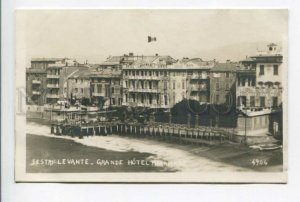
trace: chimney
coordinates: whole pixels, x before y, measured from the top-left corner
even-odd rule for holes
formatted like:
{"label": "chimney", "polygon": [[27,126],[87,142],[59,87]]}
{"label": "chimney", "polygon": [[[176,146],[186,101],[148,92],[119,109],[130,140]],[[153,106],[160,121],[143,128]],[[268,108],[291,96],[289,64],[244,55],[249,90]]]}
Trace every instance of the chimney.
{"label": "chimney", "polygon": [[156,52],[155,56],[159,56],[158,52],[157,54]]}
{"label": "chimney", "polygon": [[129,56],[133,56],[134,54],[131,52],[130,51]]}

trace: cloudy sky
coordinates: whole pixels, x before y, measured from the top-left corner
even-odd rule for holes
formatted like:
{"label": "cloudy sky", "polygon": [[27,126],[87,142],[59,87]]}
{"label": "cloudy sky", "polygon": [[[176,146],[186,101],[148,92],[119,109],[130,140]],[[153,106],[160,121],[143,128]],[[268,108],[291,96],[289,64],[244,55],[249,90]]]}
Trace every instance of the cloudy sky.
{"label": "cloudy sky", "polygon": [[[111,55],[120,55],[131,52],[140,55],[152,55],[156,53],[163,55],[170,55],[176,59],[184,57],[199,57],[205,60],[215,59],[222,61],[227,59],[238,60],[255,53],[257,48],[261,49],[269,42],[281,43],[287,35],[287,12],[283,10],[76,10],[55,10],[25,11],[17,11],[17,46],[20,42],[28,61],[33,57],[64,57],[77,58],[81,61],[86,59],[92,63],[100,62]],[[158,42],[147,43],[147,35],[156,36]]]}

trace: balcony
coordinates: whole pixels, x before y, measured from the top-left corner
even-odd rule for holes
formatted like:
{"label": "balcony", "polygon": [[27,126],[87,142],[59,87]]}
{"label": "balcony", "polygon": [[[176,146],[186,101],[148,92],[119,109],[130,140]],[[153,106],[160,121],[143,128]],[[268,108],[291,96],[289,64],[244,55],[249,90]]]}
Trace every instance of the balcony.
{"label": "balcony", "polygon": [[59,79],[60,77],[60,75],[54,74],[47,74],[47,78],[54,79]]}
{"label": "balcony", "polygon": [[204,75],[192,75],[191,74],[190,79],[208,79],[208,75],[206,74],[202,74]]}
{"label": "balcony", "polygon": [[32,84],[41,84],[41,81],[39,80],[34,79],[33,81],[32,79]]}
{"label": "balcony", "polygon": [[47,88],[59,88],[59,85],[57,84],[47,84]]}
{"label": "balcony", "polygon": [[238,86],[236,90],[236,95],[238,96],[247,95],[245,96],[249,95],[253,95],[253,94],[255,95],[258,91],[259,93],[260,89],[256,89],[256,87],[252,86]]}
{"label": "balcony", "polygon": [[193,91],[207,91],[207,88],[206,87],[202,87],[197,85],[191,85],[190,90]]}
{"label": "balcony", "polygon": [[170,108],[170,106],[168,105],[161,104],[151,103],[153,104],[145,103],[139,103],[130,101],[130,102],[125,103],[121,104],[124,106],[137,107],[155,108]]}
{"label": "balcony", "polygon": [[47,94],[47,98],[57,98],[58,100],[59,96],[58,94],[57,94]]}
{"label": "balcony", "polygon": [[159,93],[159,90],[157,89],[149,89],[135,88],[128,88],[128,91],[131,92],[135,92],[150,93]]}
{"label": "balcony", "polygon": [[161,79],[160,76],[125,76],[124,75],[125,79],[138,80],[160,80]]}
{"label": "balcony", "polygon": [[94,92],[93,91],[92,96],[97,97],[101,97],[99,96],[104,97],[105,97],[105,93],[102,93]]}
{"label": "balcony", "polygon": [[32,91],[32,95],[41,95],[41,92],[39,91],[34,90],[36,91]]}

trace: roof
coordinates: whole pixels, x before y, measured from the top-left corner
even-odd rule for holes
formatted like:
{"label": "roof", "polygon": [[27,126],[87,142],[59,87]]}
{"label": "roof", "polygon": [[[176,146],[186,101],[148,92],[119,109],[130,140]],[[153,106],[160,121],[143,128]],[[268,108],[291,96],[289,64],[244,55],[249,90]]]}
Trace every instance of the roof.
{"label": "roof", "polygon": [[67,58],[33,58],[32,57],[31,62],[55,62],[60,61],[66,59],[69,59]]}
{"label": "roof", "polygon": [[122,71],[120,70],[115,70],[107,69],[103,69],[105,70],[97,71],[90,72],[88,76],[91,77],[96,78],[94,77],[100,78],[98,77],[103,78],[119,77],[121,77],[122,73]]}
{"label": "roof", "polygon": [[184,64],[189,66],[189,65],[201,67],[210,66],[214,64],[216,62],[214,61],[204,61],[200,58],[194,58],[190,59],[188,58],[184,58],[180,61],[179,62],[179,63]]}
{"label": "roof", "polygon": [[156,55],[154,56],[133,56],[137,58],[134,58],[133,65],[139,65],[139,66],[155,64],[172,64],[177,61],[170,56],[162,56]]}
{"label": "roof", "polygon": [[46,70],[44,69],[30,68],[26,68],[26,73],[41,73],[41,74],[45,73],[46,75]]}
{"label": "roof", "polygon": [[170,56],[165,56],[155,55],[151,56],[137,55],[126,55],[122,56],[111,56],[103,63],[99,65],[117,65],[121,63],[126,63],[138,65],[146,64],[150,64],[156,62],[154,61],[161,62],[163,61],[169,64],[172,63],[176,62],[177,61]]}
{"label": "roof", "polygon": [[254,62],[255,61],[252,57],[248,57],[244,59],[239,62]]}
{"label": "roof", "polygon": [[119,62],[110,61],[106,61],[97,65],[100,66],[108,66],[113,65],[111,66],[115,65],[119,65],[121,63]]}
{"label": "roof", "polygon": [[105,62],[118,62],[118,63],[126,56],[111,56],[113,57],[109,57]]}
{"label": "roof", "polygon": [[227,62],[225,63],[215,63],[214,67],[212,68],[211,69],[212,72],[220,72],[218,71],[222,72],[231,71],[229,72],[234,71],[236,71],[244,67],[240,64],[235,62]]}
{"label": "roof", "polygon": [[79,69],[81,70],[79,70],[73,74],[70,78],[77,78],[88,79],[91,73],[91,71],[89,69],[85,70]]}

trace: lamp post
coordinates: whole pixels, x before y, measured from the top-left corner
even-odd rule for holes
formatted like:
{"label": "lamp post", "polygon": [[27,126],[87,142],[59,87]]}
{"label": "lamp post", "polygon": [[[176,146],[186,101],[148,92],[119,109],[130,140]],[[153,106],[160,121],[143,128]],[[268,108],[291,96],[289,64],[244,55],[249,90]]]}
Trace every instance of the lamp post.
{"label": "lamp post", "polygon": [[190,128],[191,116],[190,112],[189,114],[188,112],[187,123],[189,128]]}
{"label": "lamp post", "polygon": [[247,137],[247,119],[246,114],[244,118],[245,122],[245,129],[244,142],[246,145]]}

